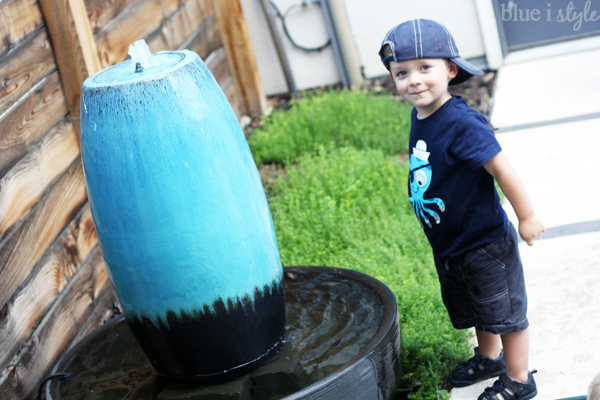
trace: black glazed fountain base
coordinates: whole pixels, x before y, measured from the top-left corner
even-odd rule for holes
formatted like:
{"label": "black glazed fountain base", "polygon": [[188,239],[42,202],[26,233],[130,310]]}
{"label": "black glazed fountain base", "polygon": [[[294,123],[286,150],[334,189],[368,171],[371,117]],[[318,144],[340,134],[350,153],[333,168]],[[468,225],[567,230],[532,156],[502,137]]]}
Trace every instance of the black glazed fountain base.
{"label": "black glazed fountain base", "polygon": [[48,382],[46,389],[47,400],[109,400],[125,398],[132,400],[273,400],[281,399],[290,400],[326,399],[331,400],[390,400],[395,397],[397,378],[400,371],[400,344],[398,310],[395,298],[389,289],[380,282],[366,275],[348,270],[323,267],[289,267],[284,269],[287,325],[283,343],[274,356],[237,379],[223,384],[200,384],[196,382],[168,379],[156,373],[134,338],[124,319],[113,320],[90,334],[66,354],[55,367],[53,373],[64,372],[73,373],[68,379]]}
{"label": "black glazed fountain base", "polygon": [[[285,307],[283,282],[255,291],[252,301],[248,298],[239,299],[235,302],[229,300],[227,305],[221,300],[214,302],[212,311],[208,307],[191,315],[183,312],[178,315],[171,311],[167,316],[167,325],[161,321],[157,325],[148,319],[128,318],[129,327],[156,371],[163,376],[180,379],[193,379],[197,383],[210,384],[232,380],[248,372],[264,359],[269,357],[277,349],[285,332]],[[238,365],[239,360],[250,360],[242,365]],[[242,333],[232,335],[232,331]]]}

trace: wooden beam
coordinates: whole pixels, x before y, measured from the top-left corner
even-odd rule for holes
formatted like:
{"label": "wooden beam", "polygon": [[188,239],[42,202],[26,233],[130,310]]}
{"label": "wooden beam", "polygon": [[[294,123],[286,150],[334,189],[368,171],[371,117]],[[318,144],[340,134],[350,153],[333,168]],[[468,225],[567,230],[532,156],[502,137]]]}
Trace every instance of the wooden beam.
{"label": "wooden beam", "polygon": [[7,111],[0,119],[0,151],[2,155],[0,159],[0,176],[4,176],[30,149],[37,141],[41,138],[67,114],[68,110],[58,72],[55,72],[42,80],[22,99]]}
{"label": "wooden beam", "polygon": [[18,400],[34,398],[41,380],[48,375],[60,356],[67,350],[72,343],[73,338],[90,323],[88,317],[93,314],[99,308],[108,308],[112,303],[114,296],[106,295],[106,291],[112,291],[107,272],[98,247],[68,284],[21,351],[8,368],[6,374],[0,378],[0,398],[4,400]]}
{"label": "wooden beam", "polygon": [[244,115],[241,103],[233,77],[230,74],[227,78],[220,82],[219,84],[224,93],[227,98],[234,113],[238,119],[243,115]]}
{"label": "wooden beam", "polygon": [[72,339],[67,351],[75,346],[89,334],[96,329],[100,327],[112,319],[118,317],[122,314],[120,305],[111,286],[111,287],[106,290],[103,296],[96,299],[95,301],[97,305],[92,313],[88,316],[87,320],[76,335]]}
{"label": "wooden beam", "polygon": [[37,0],[7,0],[5,1],[0,1],[0,57],[4,55],[44,24],[41,12]]}
{"label": "wooden beam", "polygon": [[80,154],[78,144],[77,135],[71,123],[67,122],[62,122],[36,144],[32,150],[0,180],[0,241],[7,231],[19,221],[40,198],[47,188],[51,187],[52,183],[65,172]]}
{"label": "wooden beam", "polygon": [[3,371],[41,320],[88,257],[98,243],[88,202],[84,207],[54,243],[46,252],[41,260],[35,267],[30,277],[12,296],[2,309],[0,327],[0,371]]}
{"label": "wooden beam", "polygon": [[135,0],[86,0],[85,4],[94,36],[99,32],[123,11],[137,1]]}
{"label": "wooden beam", "polygon": [[25,96],[34,86],[51,73],[56,70],[56,66],[52,52],[46,29],[39,29],[36,34],[32,35],[22,42],[8,54],[0,60],[0,115],[4,114],[7,110]]}
{"label": "wooden beam", "polygon": [[227,55],[224,47],[220,47],[209,55],[206,59],[205,63],[207,67],[212,73],[228,100],[234,112],[238,119],[244,114],[244,110],[237,89],[234,78],[231,72],[227,59]]}
{"label": "wooden beam", "polygon": [[189,38],[179,46],[179,49],[187,49],[196,52],[203,61],[214,51],[223,45],[217,21],[216,20],[216,14],[213,14],[206,18],[203,22]]}
{"label": "wooden beam", "polygon": [[[145,39],[163,24],[167,21],[169,16],[178,10],[181,4],[181,0],[139,0],[130,7],[120,14],[108,25],[100,32],[95,37],[101,65],[104,68],[124,61],[128,56],[129,45],[140,39]],[[151,50],[155,52],[156,48]]]}
{"label": "wooden beam", "polygon": [[86,9],[83,0],[39,0],[49,30],[56,60],[62,79],[62,83],[69,110],[72,117],[76,122],[74,125],[77,132],[79,133],[80,98],[83,81],[89,76],[101,70],[97,51]]}
{"label": "wooden beam", "polygon": [[222,46],[216,50],[206,59],[205,64],[212,73],[218,83],[223,87],[222,84],[225,80],[232,77],[232,73],[230,70],[229,65],[227,61],[227,55],[225,50]]}
{"label": "wooden beam", "polygon": [[245,112],[254,116],[259,116],[265,113],[267,104],[266,98],[259,74],[248,31],[239,0],[214,0],[219,23],[230,66],[242,103]]}
{"label": "wooden beam", "polygon": [[186,0],[161,26],[145,39],[152,53],[163,50],[177,50],[190,36],[194,34],[198,27],[202,26],[205,21],[214,15],[213,5],[211,0]]}
{"label": "wooden beam", "polygon": [[81,162],[80,160],[74,163],[60,179],[36,204],[19,223],[11,233],[0,242],[0,292],[0,305],[4,305],[29,275],[49,247],[87,201],[87,196]]}

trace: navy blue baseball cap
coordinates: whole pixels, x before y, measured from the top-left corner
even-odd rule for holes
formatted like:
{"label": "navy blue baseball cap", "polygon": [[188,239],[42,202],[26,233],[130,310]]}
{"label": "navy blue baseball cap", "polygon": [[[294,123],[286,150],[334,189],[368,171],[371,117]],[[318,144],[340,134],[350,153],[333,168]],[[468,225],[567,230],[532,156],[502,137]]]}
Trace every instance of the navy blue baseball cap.
{"label": "navy blue baseball cap", "polygon": [[[457,85],[469,79],[474,75],[483,75],[483,71],[460,57],[456,44],[451,34],[445,26],[435,21],[426,19],[417,19],[404,22],[391,29],[386,35],[382,43],[379,54],[384,65],[389,71],[389,63],[421,58],[441,58],[448,59],[459,67],[458,75],[450,81],[448,85]],[[392,54],[386,57],[383,50],[387,44]]]}

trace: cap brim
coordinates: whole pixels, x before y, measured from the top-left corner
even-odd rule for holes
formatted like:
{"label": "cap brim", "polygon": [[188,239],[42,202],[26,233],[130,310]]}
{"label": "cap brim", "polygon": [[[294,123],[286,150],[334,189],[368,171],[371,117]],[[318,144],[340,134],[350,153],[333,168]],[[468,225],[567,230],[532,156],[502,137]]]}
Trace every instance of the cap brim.
{"label": "cap brim", "polygon": [[450,81],[448,85],[456,85],[464,82],[469,79],[474,75],[480,76],[483,75],[483,71],[478,68],[474,65],[463,59],[464,58],[454,58],[450,60],[457,65],[459,69],[457,76]]}

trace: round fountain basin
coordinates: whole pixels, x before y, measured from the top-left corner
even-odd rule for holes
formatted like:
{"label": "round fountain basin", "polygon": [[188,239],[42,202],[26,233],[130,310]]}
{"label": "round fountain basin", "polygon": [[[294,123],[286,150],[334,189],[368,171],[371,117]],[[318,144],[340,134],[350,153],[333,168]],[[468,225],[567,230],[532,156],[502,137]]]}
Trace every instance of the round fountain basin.
{"label": "round fountain basin", "polygon": [[164,377],[156,373],[136,341],[123,317],[116,319],[97,329],[70,350],[55,367],[53,373],[66,372],[72,374],[68,378],[49,382],[45,392],[48,400],[154,399],[163,400],[277,400],[321,399],[388,400],[394,398],[400,367],[400,334],[397,301],[387,286],[367,275],[344,269],[324,267],[285,267],[284,274],[287,325],[283,343],[279,347],[276,355],[234,381],[223,383],[208,384],[190,380],[177,380]]}

